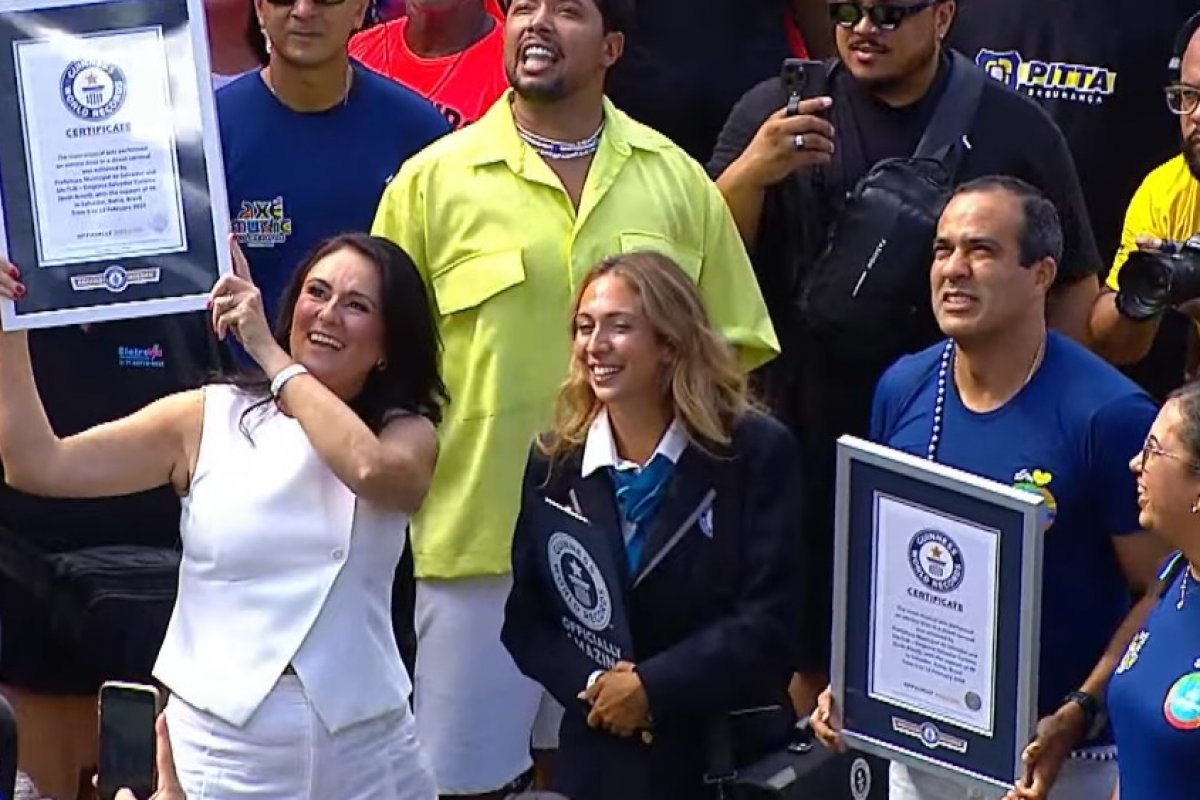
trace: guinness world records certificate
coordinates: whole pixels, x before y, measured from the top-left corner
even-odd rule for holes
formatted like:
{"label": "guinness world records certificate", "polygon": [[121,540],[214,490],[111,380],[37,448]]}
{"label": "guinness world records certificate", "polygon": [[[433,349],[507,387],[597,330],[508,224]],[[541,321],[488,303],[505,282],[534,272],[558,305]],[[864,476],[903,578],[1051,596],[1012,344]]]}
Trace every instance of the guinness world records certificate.
{"label": "guinness world records certificate", "polygon": [[29,293],[19,301],[0,304],[0,322],[9,330],[200,310],[215,279],[230,269],[227,208],[201,0],[7,0],[0,21],[0,169],[0,254],[19,265]]}
{"label": "guinness world records certificate", "polygon": [[1022,772],[1021,753],[1033,734],[1036,716],[1042,545],[1042,497],[847,435],[839,440],[835,529],[834,610],[831,687],[844,718],[844,737],[852,747],[924,770],[943,774],[966,786],[999,796]]}

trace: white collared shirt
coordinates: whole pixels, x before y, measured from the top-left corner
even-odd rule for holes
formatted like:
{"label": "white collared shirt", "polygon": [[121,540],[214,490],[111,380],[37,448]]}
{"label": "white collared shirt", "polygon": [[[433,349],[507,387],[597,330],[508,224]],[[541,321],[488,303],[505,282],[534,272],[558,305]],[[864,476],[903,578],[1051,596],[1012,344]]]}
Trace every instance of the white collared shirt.
{"label": "white collared shirt", "polygon": [[[591,424],[585,443],[581,470],[582,476],[586,478],[599,469],[611,467],[620,471],[631,470],[640,471],[644,466],[620,457],[617,452],[615,440],[606,410],[601,409]],[[676,464],[689,443],[685,428],[677,416],[661,438],[647,464],[660,454]],[[627,542],[631,538],[636,526],[622,518],[623,535]]]}

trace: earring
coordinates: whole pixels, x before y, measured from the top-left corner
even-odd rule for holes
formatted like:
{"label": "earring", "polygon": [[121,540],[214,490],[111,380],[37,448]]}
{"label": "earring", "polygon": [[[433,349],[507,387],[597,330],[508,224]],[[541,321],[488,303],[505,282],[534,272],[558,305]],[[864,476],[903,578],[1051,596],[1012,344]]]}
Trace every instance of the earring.
{"label": "earring", "polygon": [[267,54],[270,55],[272,51],[272,42],[264,26],[260,22],[260,31],[264,41],[264,47]]}
{"label": "earring", "polygon": [[382,358],[377,361],[375,366],[376,370],[381,372],[386,369],[387,365],[386,359]]}
{"label": "earring", "polygon": [[1198,498],[1192,505],[1190,510],[1193,515],[1200,514],[1200,498]]}

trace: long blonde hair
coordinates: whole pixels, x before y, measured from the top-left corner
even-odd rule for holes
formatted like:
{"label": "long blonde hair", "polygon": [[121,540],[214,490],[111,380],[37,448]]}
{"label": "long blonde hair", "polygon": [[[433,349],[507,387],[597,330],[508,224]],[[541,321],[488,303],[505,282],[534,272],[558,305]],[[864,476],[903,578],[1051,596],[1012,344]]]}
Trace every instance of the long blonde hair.
{"label": "long blonde hair", "polygon": [[[644,251],[610,257],[591,269],[580,286],[572,308],[571,333],[575,333],[575,318],[586,289],[603,275],[621,278],[640,300],[643,314],[673,358],[664,377],[664,391],[693,444],[728,445],[736,418],[755,407],[749,395],[747,375],[731,348],[713,328],[696,286],[673,260],[656,252]],[[591,424],[602,407],[589,382],[586,368],[572,355],[567,377],[557,395],[552,429],[538,440],[540,451],[553,459],[584,444]]]}

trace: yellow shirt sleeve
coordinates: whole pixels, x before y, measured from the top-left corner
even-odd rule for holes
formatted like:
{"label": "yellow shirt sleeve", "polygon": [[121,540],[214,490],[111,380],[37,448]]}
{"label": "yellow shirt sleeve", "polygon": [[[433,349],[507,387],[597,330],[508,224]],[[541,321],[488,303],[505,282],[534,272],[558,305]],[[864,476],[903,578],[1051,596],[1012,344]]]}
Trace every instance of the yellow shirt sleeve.
{"label": "yellow shirt sleeve", "polygon": [[780,351],[780,346],[743,242],[723,197],[713,183],[706,178],[705,199],[705,227],[702,264],[698,286],[713,325],[738,351],[740,359],[747,369],[754,369],[773,359]]}
{"label": "yellow shirt sleeve", "polygon": [[371,230],[371,234],[388,239],[403,249],[415,263],[424,281],[430,283],[425,235],[425,211],[423,174],[414,168],[411,161],[405,164],[384,191]]}
{"label": "yellow shirt sleeve", "polygon": [[1152,236],[1158,238],[1170,238],[1170,232],[1162,230],[1155,218],[1154,205],[1156,191],[1153,172],[1141,184],[1128,206],[1123,226],[1119,247],[1106,280],[1107,287],[1113,291],[1119,291],[1119,273],[1131,252],[1137,249],[1136,239],[1140,236]]}

